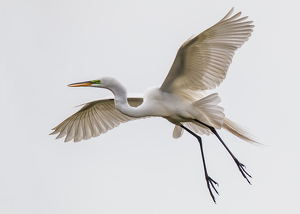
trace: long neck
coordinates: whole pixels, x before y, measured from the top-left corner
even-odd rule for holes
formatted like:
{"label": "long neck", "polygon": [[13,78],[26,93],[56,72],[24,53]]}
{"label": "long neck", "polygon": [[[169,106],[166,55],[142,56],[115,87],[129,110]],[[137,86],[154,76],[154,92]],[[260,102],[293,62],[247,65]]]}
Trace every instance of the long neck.
{"label": "long neck", "polygon": [[109,88],[109,90],[111,90],[115,97],[115,105],[118,110],[127,115],[133,117],[140,117],[145,116],[139,107],[136,108],[129,105],[127,98],[127,92],[125,87],[119,82],[115,80],[114,85],[114,86]]}

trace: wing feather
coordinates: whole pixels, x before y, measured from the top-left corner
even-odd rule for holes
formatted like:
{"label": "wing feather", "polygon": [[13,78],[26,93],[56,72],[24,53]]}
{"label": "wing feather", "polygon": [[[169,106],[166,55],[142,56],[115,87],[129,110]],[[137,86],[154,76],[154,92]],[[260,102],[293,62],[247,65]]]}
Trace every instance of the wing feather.
{"label": "wing feather", "polygon": [[[92,137],[96,137],[121,124],[122,123],[137,119],[126,115],[119,111],[116,107],[113,99],[104,99],[87,103],[77,112],[65,120],[53,129],[54,131],[50,134],[58,134],[57,139],[61,138],[66,136],[65,143],[73,139],[75,143],[76,142],[89,139]],[[136,107],[140,105],[143,101],[143,98],[128,98],[128,101],[131,106]]]}
{"label": "wing feather", "polygon": [[235,51],[245,43],[251,35],[253,26],[251,25],[252,21],[246,21],[248,17],[247,16],[239,18],[242,14],[240,12],[232,16],[233,8],[232,8],[227,15],[216,24],[206,30],[197,36],[186,41],[179,49],[172,66],[166,78],[161,86],[161,91],[170,92],[186,95],[185,94],[195,90],[202,91],[215,88],[225,79],[228,69],[231,63]]}

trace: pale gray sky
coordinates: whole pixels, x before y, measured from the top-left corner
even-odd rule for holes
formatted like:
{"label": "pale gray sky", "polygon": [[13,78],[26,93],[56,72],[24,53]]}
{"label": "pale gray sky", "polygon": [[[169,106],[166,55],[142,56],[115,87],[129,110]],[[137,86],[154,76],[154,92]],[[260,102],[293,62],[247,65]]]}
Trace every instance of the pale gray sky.
{"label": "pale gray sky", "polygon": [[[0,213],[44,214],[61,213],[103,213],[107,214],[124,213],[136,214],[165,213],[230,213],[234,214],[265,213],[299,213],[300,209],[298,205],[300,148],[298,135],[299,107],[298,95],[299,89],[300,52],[299,7],[297,1],[261,0],[244,1],[238,0],[220,1],[168,0],[132,1],[68,1],[64,0],[34,1],[0,0],[0,106],[1,110],[0,177]],[[126,123],[96,138],[78,143],[65,143],[48,135],[53,127],[79,109],[73,106],[109,95],[109,91],[86,88],[68,88],[66,84],[108,76],[115,77],[126,86],[131,93],[141,93],[149,87],[161,84],[167,74],[179,46],[191,36],[199,33],[219,21],[234,5],[236,12],[240,11],[254,21],[255,27],[249,41],[236,53],[226,79],[215,92],[219,93],[227,117],[247,127],[267,146],[259,147],[246,143],[224,131],[220,131],[221,136],[241,162],[247,166],[247,170],[253,177],[251,187],[242,177],[232,159],[214,136],[203,137],[209,175],[219,183],[217,205],[213,203],[206,187],[198,144],[195,138],[186,133],[178,141],[172,138],[173,125],[164,119],[154,118]]]}

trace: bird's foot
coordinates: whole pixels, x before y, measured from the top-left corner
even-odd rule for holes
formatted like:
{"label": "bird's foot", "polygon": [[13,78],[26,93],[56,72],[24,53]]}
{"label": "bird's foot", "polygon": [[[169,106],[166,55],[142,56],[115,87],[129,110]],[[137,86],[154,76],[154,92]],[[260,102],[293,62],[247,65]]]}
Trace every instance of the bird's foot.
{"label": "bird's foot", "polygon": [[215,181],[210,177],[206,174],[205,179],[206,177],[207,186],[209,190],[211,196],[215,204],[216,202],[216,201],[212,191],[211,188],[211,186],[218,195],[219,195],[219,194],[214,185],[215,185],[219,186],[217,182]]}
{"label": "bird's foot", "polygon": [[239,169],[239,170],[243,176],[251,186],[251,183],[248,178],[248,177],[251,178],[253,177],[248,173],[247,174],[246,167],[246,166],[238,161],[238,159],[234,158],[234,160],[237,165]]}

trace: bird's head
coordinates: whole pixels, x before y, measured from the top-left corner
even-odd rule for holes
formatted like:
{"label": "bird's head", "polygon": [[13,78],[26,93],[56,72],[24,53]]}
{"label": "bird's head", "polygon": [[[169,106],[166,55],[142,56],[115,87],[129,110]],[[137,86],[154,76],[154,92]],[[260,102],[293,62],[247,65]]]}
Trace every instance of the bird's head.
{"label": "bird's head", "polygon": [[109,77],[103,77],[94,80],[82,82],[74,83],[67,85],[70,87],[94,87],[105,88],[109,89],[119,83],[118,82],[116,79]]}

